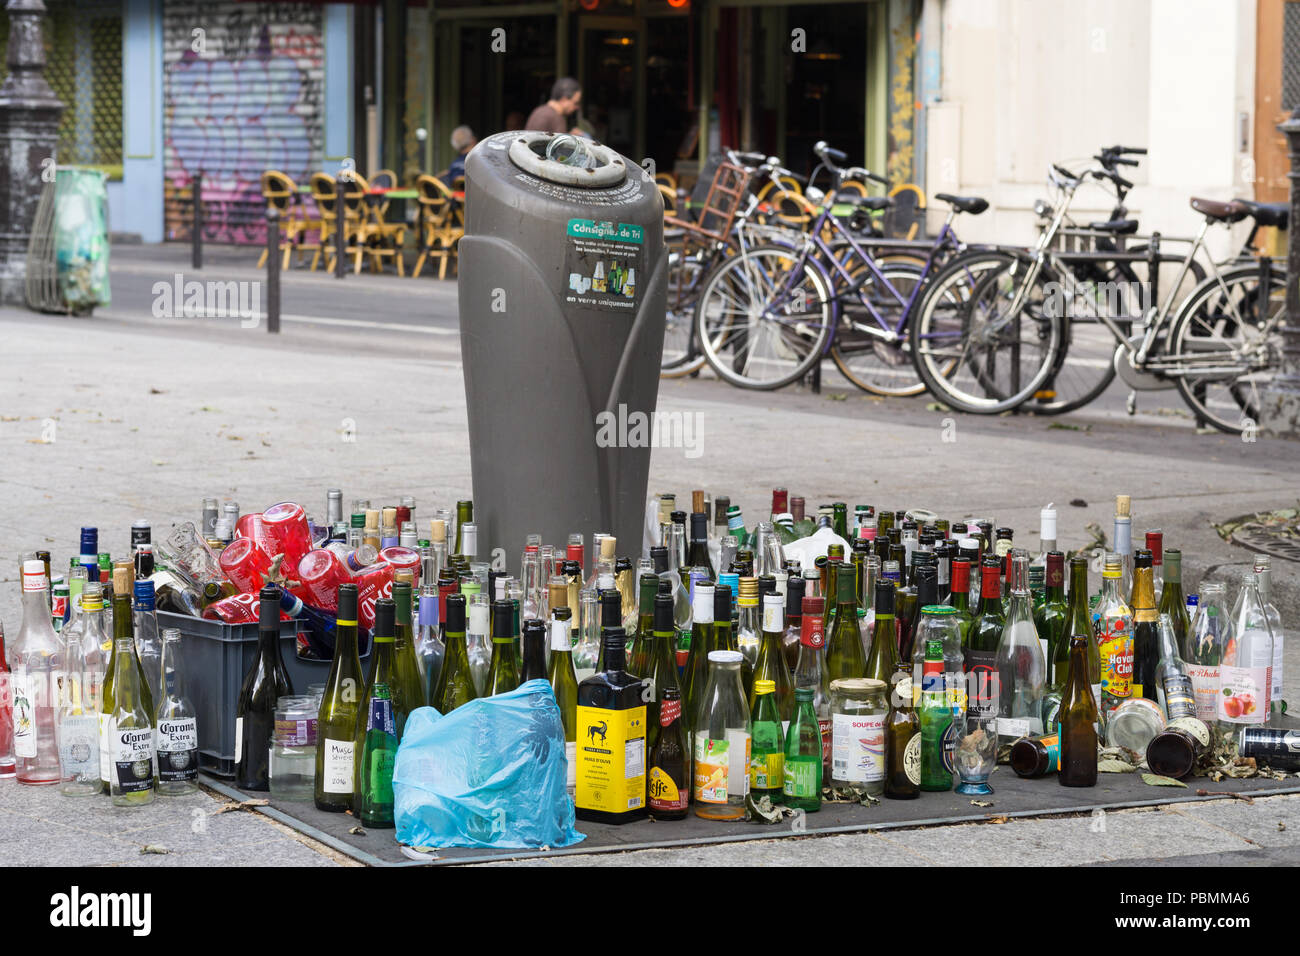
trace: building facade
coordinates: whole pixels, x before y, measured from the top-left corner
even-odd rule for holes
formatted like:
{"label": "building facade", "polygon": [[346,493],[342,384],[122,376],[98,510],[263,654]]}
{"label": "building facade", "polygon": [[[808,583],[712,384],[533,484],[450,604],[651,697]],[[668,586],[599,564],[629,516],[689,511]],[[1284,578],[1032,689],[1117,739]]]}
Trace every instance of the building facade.
{"label": "building facade", "polygon": [[[98,166],[108,172],[111,228],[150,241],[187,238],[193,178],[203,174],[209,240],[260,243],[263,233],[260,175],[275,167],[304,185],[313,171],[392,169],[401,180],[448,167],[451,129],[466,123],[480,136],[518,126],[560,75],[576,76],[585,90],[579,121],[604,143],[689,179],[721,144],[775,155],[799,173],[811,171],[813,142],[824,139],[862,165],[925,190],[978,193],[990,198],[992,211],[963,225],[969,238],[1028,243],[1049,162],[1091,156],[1102,144],[1148,146],[1129,205],[1147,227],[1183,234],[1195,226],[1187,195],[1284,197],[1287,157],[1275,124],[1300,101],[1300,0],[793,0],[458,0],[270,3],[250,0],[46,0],[50,84],[68,106],[60,131],[59,162]],[[1080,197],[1078,210],[1104,216],[1110,207],[1101,194]]]}

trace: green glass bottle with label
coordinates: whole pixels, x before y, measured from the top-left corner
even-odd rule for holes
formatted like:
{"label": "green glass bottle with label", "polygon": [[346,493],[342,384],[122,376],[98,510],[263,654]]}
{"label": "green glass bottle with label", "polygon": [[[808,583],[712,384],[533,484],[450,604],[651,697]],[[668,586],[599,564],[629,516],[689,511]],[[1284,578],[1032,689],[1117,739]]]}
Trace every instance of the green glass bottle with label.
{"label": "green glass bottle with label", "polygon": [[786,736],[786,746],[783,767],[783,802],[786,806],[814,813],[820,809],[823,767],[823,747],[822,734],[814,703],[817,689],[811,686],[799,686],[794,690],[795,711]]}
{"label": "green glass bottle with label", "polygon": [[395,600],[381,597],[375,604],[375,623],[370,671],[365,690],[355,745],[357,755],[356,812],[363,826],[385,828],[394,826],[393,774],[399,735],[392,691],[395,669]]}
{"label": "green glass bottle with label", "polygon": [[782,723],[777,702],[776,685],[773,680],[756,678],[754,682],[755,705],[752,711],[750,731],[751,741],[751,753],[749,765],[749,788],[755,801],[766,795],[774,804],[783,802],[784,772],[783,768],[785,748]]}
{"label": "green glass bottle with label", "polygon": [[321,700],[317,723],[318,740],[314,802],[317,809],[329,812],[343,812],[353,809],[355,791],[357,726],[365,684],[357,649],[357,622],[358,588],[354,583],[339,586],[334,655]]}

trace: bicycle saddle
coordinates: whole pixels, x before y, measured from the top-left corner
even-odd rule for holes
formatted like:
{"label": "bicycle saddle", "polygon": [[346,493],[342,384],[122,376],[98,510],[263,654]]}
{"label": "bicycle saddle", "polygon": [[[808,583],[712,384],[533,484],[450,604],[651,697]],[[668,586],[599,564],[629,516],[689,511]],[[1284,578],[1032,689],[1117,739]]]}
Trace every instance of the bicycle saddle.
{"label": "bicycle saddle", "polygon": [[988,209],[989,205],[988,201],[980,197],[966,196],[960,196],[944,193],[937,193],[934,198],[948,203],[960,211],[972,214],[979,214]]}
{"label": "bicycle saddle", "polygon": [[1089,223],[1088,228],[1091,230],[1110,233],[1114,235],[1130,235],[1138,231],[1139,223],[1137,219],[1120,219]]}
{"label": "bicycle saddle", "polygon": [[1237,222],[1249,215],[1249,211],[1244,205],[1234,200],[1226,201],[1218,201],[1197,197],[1193,197],[1188,201],[1192,209],[1204,215],[1211,220],[1229,222]]}
{"label": "bicycle saddle", "polygon": [[836,194],[833,201],[837,204],[851,204],[867,210],[876,211],[882,210],[893,206],[895,201],[889,197],[877,197],[863,196],[859,193],[852,191]]}
{"label": "bicycle saddle", "polygon": [[1234,201],[1247,209],[1258,225],[1265,226],[1272,226],[1287,230],[1289,213],[1289,209],[1286,203],[1260,203],[1243,199],[1235,199]]}

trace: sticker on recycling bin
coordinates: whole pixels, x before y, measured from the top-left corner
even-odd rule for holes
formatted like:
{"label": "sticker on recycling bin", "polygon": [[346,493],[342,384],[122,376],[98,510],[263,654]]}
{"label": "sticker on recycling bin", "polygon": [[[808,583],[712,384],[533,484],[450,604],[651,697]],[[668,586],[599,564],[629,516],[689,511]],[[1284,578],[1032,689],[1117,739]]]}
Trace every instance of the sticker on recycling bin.
{"label": "sticker on recycling bin", "polygon": [[572,305],[631,313],[636,309],[640,292],[639,286],[644,238],[644,227],[636,224],[575,218],[569,220],[566,231],[565,270],[565,303]]}

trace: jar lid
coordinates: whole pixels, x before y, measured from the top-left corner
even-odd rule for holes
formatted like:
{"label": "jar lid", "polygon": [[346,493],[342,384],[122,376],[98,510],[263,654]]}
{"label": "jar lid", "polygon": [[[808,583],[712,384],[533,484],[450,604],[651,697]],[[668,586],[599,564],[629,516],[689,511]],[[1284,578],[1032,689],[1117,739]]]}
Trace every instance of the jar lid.
{"label": "jar lid", "polygon": [[1121,704],[1112,714],[1107,723],[1107,744],[1113,747],[1122,747],[1139,752],[1144,752],[1153,737],[1166,727],[1164,715],[1158,704],[1145,698],[1133,698]]}
{"label": "jar lid", "polygon": [[863,678],[842,678],[831,681],[830,688],[833,692],[838,690],[842,692],[857,693],[883,693],[886,689],[886,683],[882,680]]}
{"label": "jar lid", "polygon": [[710,651],[707,658],[711,662],[728,664],[735,663],[739,663],[743,660],[743,656],[739,651],[723,650]]}
{"label": "jar lid", "polygon": [[753,687],[756,695],[761,695],[775,692],[776,686],[774,681],[765,679],[755,680]]}
{"label": "jar lid", "polygon": [[956,608],[946,605],[926,605],[921,610],[922,614],[930,616],[950,616],[956,614]]}

